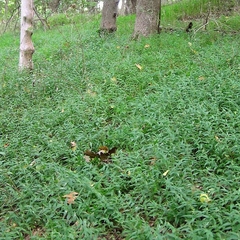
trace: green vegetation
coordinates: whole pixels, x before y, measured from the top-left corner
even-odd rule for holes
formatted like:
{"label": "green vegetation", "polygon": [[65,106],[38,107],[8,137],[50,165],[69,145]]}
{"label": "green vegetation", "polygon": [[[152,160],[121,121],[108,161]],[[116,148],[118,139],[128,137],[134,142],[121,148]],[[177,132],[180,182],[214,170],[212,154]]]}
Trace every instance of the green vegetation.
{"label": "green vegetation", "polygon": [[[118,18],[118,33],[100,38],[96,32],[99,26],[99,17],[80,26],[72,25],[58,26],[46,32],[39,30],[34,33],[34,43],[36,50],[34,57],[35,70],[31,75],[17,72],[18,56],[18,34],[6,34],[1,36],[0,49],[0,196],[0,239],[76,239],[134,239],[138,240],[157,239],[240,239],[240,165],[240,141],[240,81],[239,34],[224,34],[211,30],[190,35],[181,30],[172,33],[163,32],[159,35],[137,41],[130,41],[134,20],[132,16]],[[98,152],[98,147],[106,145],[110,148],[117,147],[117,152],[108,163],[95,159],[90,162],[86,161],[84,153],[88,148]],[[68,204],[64,196],[72,192],[79,192],[73,204]],[[235,17],[227,19],[223,17],[217,23],[227,21],[229,27],[234,29]],[[71,141],[77,144],[76,150],[71,148]],[[208,198],[200,199],[201,194],[207,194]]]}
{"label": "green vegetation", "polygon": [[[183,0],[176,4],[164,6],[162,9],[162,19],[161,24],[164,28],[169,25],[174,28],[179,27],[186,27],[186,22],[193,21],[195,28],[201,27],[207,20],[210,24],[210,28],[219,31],[238,31],[240,30],[239,26],[240,18],[238,11],[233,11],[240,8],[239,2],[233,0],[229,1],[221,0],[199,0],[195,1],[189,0]],[[221,21],[217,21],[215,20],[221,16]],[[229,21],[233,21],[235,22],[230,24]],[[231,16],[230,20],[228,16]],[[185,25],[183,26],[184,21]]]}
{"label": "green vegetation", "polygon": [[211,13],[215,15],[224,14],[229,14],[234,12],[234,9],[239,7],[239,3],[237,1],[233,0],[228,1],[222,0],[194,0],[196,1],[188,0],[182,0],[176,4],[164,6],[162,13],[164,18],[168,21],[166,22],[172,21],[176,21],[174,20],[179,19],[183,20],[186,19],[201,18],[208,14],[209,10]]}

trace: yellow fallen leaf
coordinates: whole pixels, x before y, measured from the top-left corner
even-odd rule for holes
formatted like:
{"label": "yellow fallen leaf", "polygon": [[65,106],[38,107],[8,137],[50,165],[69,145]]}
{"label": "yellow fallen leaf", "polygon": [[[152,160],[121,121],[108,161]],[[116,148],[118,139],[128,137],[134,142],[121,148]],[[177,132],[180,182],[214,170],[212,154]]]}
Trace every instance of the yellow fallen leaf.
{"label": "yellow fallen leaf", "polygon": [[76,142],[72,141],[71,143],[71,147],[72,151],[75,151],[77,147],[77,146]]}
{"label": "yellow fallen leaf", "polygon": [[34,159],[30,164],[30,166],[32,166],[36,164],[36,161]]}
{"label": "yellow fallen leaf", "polygon": [[199,199],[201,203],[209,203],[211,200],[207,194],[203,193],[201,194],[200,195]]}
{"label": "yellow fallen leaf", "polygon": [[135,64],[136,67],[140,70],[142,70],[142,66],[138,64]]}
{"label": "yellow fallen leaf", "polygon": [[202,81],[203,80],[206,78],[203,76],[199,76],[199,78],[198,79]]}
{"label": "yellow fallen leaf", "polygon": [[216,134],[215,138],[217,142],[221,142],[218,136]]}
{"label": "yellow fallen leaf", "polygon": [[163,175],[163,176],[167,176],[167,175],[169,172],[169,170],[168,170],[164,172]]}
{"label": "yellow fallen leaf", "polygon": [[143,47],[145,48],[149,48],[150,46],[151,45],[147,44]]}
{"label": "yellow fallen leaf", "polygon": [[84,158],[86,162],[90,162],[91,160],[91,158],[89,156],[85,155],[82,157]]}

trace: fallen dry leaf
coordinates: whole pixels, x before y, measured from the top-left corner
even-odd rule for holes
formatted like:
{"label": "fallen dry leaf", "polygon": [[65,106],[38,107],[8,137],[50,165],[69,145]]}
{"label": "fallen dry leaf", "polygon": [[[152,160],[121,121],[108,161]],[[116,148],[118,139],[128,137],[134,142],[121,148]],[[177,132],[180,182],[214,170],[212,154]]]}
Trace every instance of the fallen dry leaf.
{"label": "fallen dry leaf", "polygon": [[167,175],[169,172],[169,170],[168,170],[164,172],[163,175],[163,176],[167,176]]}
{"label": "fallen dry leaf", "polygon": [[107,146],[103,146],[99,147],[98,155],[99,153],[99,155],[103,153],[104,155],[104,153],[108,153],[108,151],[109,151]]}
{"label": "fallen dry leaf", "polygon": [[157,158],[155,157],[151,157],[150,160],[150,165],[155,165],[155,164],[157,160]]}
{"label": "fallen dry leaf", "polygon": [[92,158],[98,157],[98,154],[94,152],[93,152],[90,150],[86,150],[84,153],[84,155],[89,157]]}
{"label": "fallen dry leaf", "polygon": [[69,204],[73,204],[75,200],[77,197],[78,193],[76,192],[72,192],[70,193],[63,196],[63,197],[67,198],[67,203]]}
{"label": "fallen dry leaf", "polygon": [[221,142],[221,141],[217,135],[216,134],[215,138],[217,142]]}
{"label": "fallen dry leaf", "polygon": [[98,152],[94,152],[90,150],[86,150],[84,153],[84,158],[88,163],[91,159],[96,158],[100,158],[100,160],[107,163],[111,161],[111,155],[115,153],[116,153],[117,148],[115,147],[109,150],[107,146],[101,146],[100,148],[99,146],[99,150]]}
{"label": "fallen dry leaf", "polygon": [[33,160],[30,164],[30,166],[32,166],[36,164],[36,160]]}
{"label": "fallen dry leaf", "polygon": [[140,70],[142,70],[142,66],[138,64],[135,64],[136,67]]}
{"label": "fallen dry leaf", "polygon": [[71,143],[71,147],[72,151],[75,151],[77,147],[77,146],[76,142],[72,141]]}
{"label": "fallen dry leaf", "polygon": [[9,145],[9,143],[5,143],[4,146],[4,148],[7,148]]}
{"label": "fallen dry leaf", "polygon": [[204,193],[200,194],[200,195],[199,199],[201,203],[207,203],[211,202],[211,200],[207,194]]}
{"label": "fallen dry leaf", "polygon": [[143,47],[145,48],[149,48],[150,46],[151,45],[147,44]]}
{"label": "fallen dry leaf", "polygon": [[90,162],[91,160],[91,158],[89,156],[85,155],[82,157],[84,158],[86,162]]}
{"label": "fallen dry leaf", "polygon": [[116,83],[117,82],[117,78],[116,77],[112,77],[111,80],[112,82]]}

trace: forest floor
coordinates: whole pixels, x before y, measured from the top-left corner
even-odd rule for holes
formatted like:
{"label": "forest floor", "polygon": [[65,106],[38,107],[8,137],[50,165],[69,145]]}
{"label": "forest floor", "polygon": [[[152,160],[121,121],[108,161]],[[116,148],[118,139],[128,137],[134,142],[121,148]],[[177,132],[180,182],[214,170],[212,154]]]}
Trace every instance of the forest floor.
{"label": "forest floor", "polygon": [[[34,58],[34,71],[30,74],[18,72],[18,33],[7,33],[1,36],[0,49],[0,162],[0,239],[140,239],[240,239],[240,154],[240,78],[239,33],[236,28],[239,16],[223,16],[209,23],[209,28],[197,30],[201,21],[195,23],[194,31],[188,35],[184,30],[186,22],[176,21],[171,31],[164,31],[159,35],[132,41],[131,36],[134,24],[134,16],[119,17],[117,34],[99,37],[97,33],[100,17],[84,21],[81,25],[73,24],[58,26],[46,31],[39,29],[33,35],[35,49]],[[98,155],[99,147],[102,152],[117,148],[116,152]]]}

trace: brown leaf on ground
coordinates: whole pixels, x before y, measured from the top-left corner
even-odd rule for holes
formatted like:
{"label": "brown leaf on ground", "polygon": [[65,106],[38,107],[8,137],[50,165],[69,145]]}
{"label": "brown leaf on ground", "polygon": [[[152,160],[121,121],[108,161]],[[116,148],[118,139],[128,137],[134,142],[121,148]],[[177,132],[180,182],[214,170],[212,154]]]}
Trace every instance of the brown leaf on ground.
{"label": "brown leaf on ground", "polygon": [[99,152],[97,153],[108,153],[109,150],[107,146],[100,146],[99,148]]}
{"label": "brown leaf on ground", "polygon": [[96,153],[91,151],[92,150],[86,150],[84,153],[84,155],[89,156],[87,157],[93,158],[98,157],[98,153],[97,155]]}
{"label": "brown leaf on ground", "polygon": [[63,196],[63,197],[67,198],[67,203],[69,204],[73,204],[78,195],[78,193],[76,192],[72,192],[70,193]]}
{"label": "brown leaf on ground", "polygon": [[99,151],[98,152],[94,152],[90,150],[86,150],[84,153],[84,158],[86,161],[87,162],[91,161],[91,159],[96,158],[100,158],[101,161],[104,162],[108,163],[111,162],[111,155],[116,153],[117,148],[115,147],[113,147],[113,148],[109,150],[108,147],[104,146],[100,146],[102,147],[99,147]]}
{"label": "brown leaf on ground", "polygon": [[86,150],[84,153],[84,156],[83,156],[86,161],[86,162],[90,162],[92,158],[100,158],[101,161],[107,163],[111,162],[111,155],[115,153],[116,153],[117,149],[118,148],[114,147],[109,150],[107,146],[101,146],[100,148],[99,146],[98,152],[94,152],[90,150]]}
{"label": "brown leaf on ground", "polygon": [[33,236],[36,237],[43,237],[46,231],[44,231],[46,230],[40,227],[37,227],[33,229],[31,235],[26,235],[24,238],[24,240],[29,240],[33,238]]}
{"label": "brown leaf on ground", "polygon": [[113,147],[113,148],[109,150],[109,154],[112,155],[110,154],[115,154],[117,149],[117,147]]}
{"label": "brown leaf on ground", "polygon": [[150,160],[150,165],[155,165],[155,164],[157,160],[157,158],[155,157],[151,157]]}

